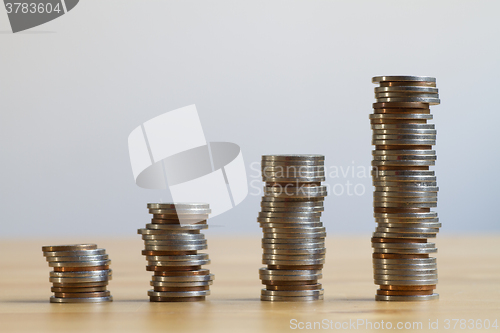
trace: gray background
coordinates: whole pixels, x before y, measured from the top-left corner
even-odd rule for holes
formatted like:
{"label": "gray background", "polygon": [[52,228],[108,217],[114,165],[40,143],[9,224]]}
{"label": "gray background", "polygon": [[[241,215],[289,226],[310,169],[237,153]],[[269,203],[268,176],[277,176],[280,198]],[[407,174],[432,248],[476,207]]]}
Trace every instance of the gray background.
{"label": "gray background", "polygon": [[[438,210],[443,226],[441,234],[498,232],[499,142],[500,6],[498,1],[168,1],[110,1],[86,0],[60,18],[24,33],[11,34],[6,11],[0,7],[0,202],[1,237],[22,237],[76,235],[131,236],[149,220],[145,203],[169,199],[168,192],[141,189],[134,184],[128,156],[127,137],[136,126],[160,114],[193,103],[197,105],[207,139],[211,141],[230,141],[241,145],[247,167],[263,154],[282,153],[318,153],[326,155],[326,167],[370,166],[371,156],[371,133],[368,116],[372,112],[373,92],[372,76],[396,74],[437,76],[442,105],[431,107],[438,132],[438,160],[436,169],[440,189]],[[329,178],[328,184],[359,183],[367,187],[364,196],[329,195],[323,221],[331,234],[355,233],[369,235],[373,228],[370,178],[349,177]],[[256,220],[260,196],[250,196],[234,210],[212,219],[212,234],[260,234]]]}

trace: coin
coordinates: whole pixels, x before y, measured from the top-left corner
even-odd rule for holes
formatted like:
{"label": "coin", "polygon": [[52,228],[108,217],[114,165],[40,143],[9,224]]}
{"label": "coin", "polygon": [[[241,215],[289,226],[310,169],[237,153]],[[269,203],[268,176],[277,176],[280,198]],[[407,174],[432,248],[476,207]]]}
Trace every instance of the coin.
{"label": "coin", "polygon": [[47,246],[42,246],[42,251],[44,252],[65,251],[71,251],[80,250],[78,251],[85,250],[96,250],[98,245],[94,244],[70,244],[72,245],[67,245]]}
{"label": "coin", "polygon": [[433,293],[435,294],[427,295],[417,295],[405,296],[383,295],[377,295],[375,296],[375,300],[380,301],[420,301],[435,300],[439,298],[439,294]]}
{"label": "coin", "polygon": [[50,298],[50,302],[53,303],[92,303],[109,302],[113,300],[112,296],[102,297],[79,298],[60,298],[52,296]]}
{"label": "coin", "polygon": [[313,296],[302,296],[298,297],[288,296],[273,296],[261,295],[261,300],[264,301],[278,301],[293,302],[312,301],[323,300],[323,295]]}

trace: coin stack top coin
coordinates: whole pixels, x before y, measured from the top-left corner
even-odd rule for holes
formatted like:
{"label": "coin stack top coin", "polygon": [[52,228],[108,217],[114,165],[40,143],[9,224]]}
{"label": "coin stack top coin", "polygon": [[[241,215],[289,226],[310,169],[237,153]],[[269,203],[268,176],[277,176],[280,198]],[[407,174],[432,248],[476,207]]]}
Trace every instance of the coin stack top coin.
{"label": "coin stack top coin", "polygon": [[327,233],[320,220],[324,198],[327,194],[326,187],[320,184],[325,180],[324,165],[324,155],[263,155],[262,160],[262,176],[265,183],[263,196],[258,220],[263,232],[262,246],[263,250],[263,264],[268,266],[260,269],[259,273],[261,281],[267,287],[261,291],[261,301],[307,301],[324,299],[322,286],[318,281],[322,276],[322,270],[325,259],[325,249],[324,239]]}
{"label": "coin stack top coin", "polygon": [[51,290],[54,294],[50,299],[50,303],[91,303],[112,301],[112,297],[107,289],[108,281],[111,279],[112,271],[109,267],[111,261],[106,253],[105,249],[99,249],[96,244],[74,244],[72,245],[42,246],[42,251],[49,265],[53,270],[50,274],[50,280],[53,284]]}
{"label": "coin stack top coin", "polygon": [[153,289],[148,291],[151,302],[174,302],[203,301],[210,293],[209,287],[214,278],[210,271],[200,266],[211,263],[207,254],[197,252],[207,249],[207,242],[204,236],[200,231],[208,228],[207,219],[211,211],[208,204],[204,203],[151,203],[146,205],[153,216],[150,224],[147,224],[145,229],[138,229],[138,234],[141,234],[145,244],[145,250],[141,253],[146,256],[147,263],[146,270],[155,272],[150,283]]}
{"label": "coin stack top coin", "polygon": [[433,293],[437,282],[437,260],[428,255],[438,251],[434,243],[428,243],[427,238],[435,237],[441,225],[436,212],[430,210],[437,205],[437,182],[435,174],[429,167],[434,165],[437,158],[435,152],[432,148],[436,141],[436,131],[434,125],[426,122],[432,119],[429,106],[440,104],[435,78],[420,76],[381,76],[372,78],[372,82],[380,84],[375,89],[376,103],[373,104],[374,112],[370,117],[373,134],[372,143],[375,147],[372,163],[372,176],[374,188],[374,215],[377,226],[372,238],[373,256],[374,280],[381,288],[377,290],[376,301],[412,301],[437,299],[439,294]]}

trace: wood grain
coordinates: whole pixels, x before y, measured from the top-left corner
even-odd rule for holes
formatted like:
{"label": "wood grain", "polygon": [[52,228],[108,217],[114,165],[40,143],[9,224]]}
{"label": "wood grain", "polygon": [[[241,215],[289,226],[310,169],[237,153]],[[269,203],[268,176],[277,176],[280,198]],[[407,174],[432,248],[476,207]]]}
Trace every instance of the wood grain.
{"label": "wood grain", "polygon": [[[261,285],[257,274],[261,266],[260,237],[236,238],[209,237],[209,254],[213,264],[207,266],[216,277],[206,302],[184,303],[149,303],[147,295],[151,273],[145,271],[145,260],[141,253],[142,244],[139,238],[111,240],[101,239],[65,239],[13,241],[5,240],[0,242],[2,272],[0,276],[0,332],[69,332],[122,332],[126,331],[169,332],[235,332],[290,331],[290,320],[309,322],[333,321],[333,325],[338,322],[363,320],[373,322],[422,322],[425,332],[429,322],[439,320],[440,330],[444,330],[444,319],[500,319],[500,236],[440,238],[436,241],[439,251],[438,255],[439,283],[436,291],[441,295],[438,301],[404,303],[374,302],[376,288],[372,278],[370,237],[358,238],[327,238],[327,258],[322,281],[325,291],[325,300],[311,303],[269,303],[259,301]],[[109,287],[115,302],[104,304],[50,304],[48,300],[51,294],[48,279],[50,269],[42,256],[41,246],[75,242],[95,242],[106,249],[112,260],[113,278]],[[365,331],[366,326],[361,326],[357,331]]]}

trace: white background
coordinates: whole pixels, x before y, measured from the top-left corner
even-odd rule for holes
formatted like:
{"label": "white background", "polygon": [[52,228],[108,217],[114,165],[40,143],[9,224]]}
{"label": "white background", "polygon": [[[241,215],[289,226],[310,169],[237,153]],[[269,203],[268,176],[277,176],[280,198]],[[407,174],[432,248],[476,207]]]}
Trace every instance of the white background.
{"label": "white background", "polygon": [[[438,133],[436,172],[440,188],[438,209],[443,227],[440,234],[499,232],[499,155],[500,1],[179,1],[85,0],[59,19],[18,34],[11,33],[6,12],[0,7],[0,236],[19,237],[66,235],[133,236],[149,219],[145,203],[169,200],[168,192],[141,189],[135,185],[128,156],[127,137],[136,126],[160,114],[193,103],[197,105],[207,141],[233,141],[241,146],[251,182],[256,173],[250,169],[250,163],[259,161],[262,154],[313,153],[326,155],[326,167],[370,167],[372,145],[368,115],[372,112],[373,92],[372,76],[398,74],[436,76],[442,104],[431,108]],[[327,179],[330,185],[350,183],[365,185],[366,192],[363,196],[329,194],[323,220],[330,235],[356,233],[368,236],[373,229],[371,183],[368,172],[365,179],[349,176]],[[211,233],[260,234],[256,220],[260,197],[253,195],[233,210],[211,220]]]}

